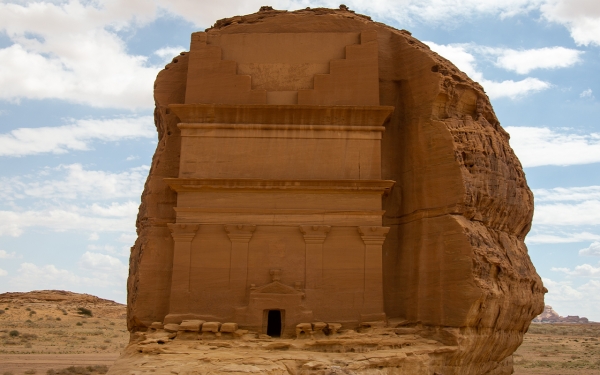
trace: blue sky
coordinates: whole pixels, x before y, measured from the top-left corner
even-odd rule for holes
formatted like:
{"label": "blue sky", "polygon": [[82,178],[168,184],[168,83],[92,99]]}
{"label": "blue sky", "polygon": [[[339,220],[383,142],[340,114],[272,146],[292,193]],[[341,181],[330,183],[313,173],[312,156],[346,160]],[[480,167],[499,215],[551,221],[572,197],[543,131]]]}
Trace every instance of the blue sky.
{"label": "blue sky", "polygon": [[[84,292],[124,302],[129,248],[135,239],[135,215],[156,142],[153,115],[152,85],[159,70],[179,52],[188,49],[190,33],[210,26],[219,18],[256,12],[265,0],[236,1],[150,0],[0,1],[0,292],[55,288]],[[581,315],[600,322],[600,2],[591,0],[377,0],[373,1],[344,1],[349,8],[400,29],[406,29],[484,86],[503,126],[511,133],[511,143],[522,163],[537,203],[533,228],[526,240],[532,260],[549,291],[545,300],[562,315]],[[338,7],[340,2],[274,0],[269,3],[278,10],[321,6]]]}

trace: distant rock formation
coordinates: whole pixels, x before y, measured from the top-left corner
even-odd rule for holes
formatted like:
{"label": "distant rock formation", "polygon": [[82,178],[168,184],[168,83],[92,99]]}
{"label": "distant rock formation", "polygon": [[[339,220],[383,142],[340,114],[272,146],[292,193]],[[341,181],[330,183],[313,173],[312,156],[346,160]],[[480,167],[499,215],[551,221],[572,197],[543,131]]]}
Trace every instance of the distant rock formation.
{"label": "distant rock formation", "polygon": [[557,312],[553,310],[552,306],[546,304],[543,313],[534,318],[532,322],[539,323],[573,323],[584,324],[589,323],[589,319],[585,317],[573,316],[561,317]]}

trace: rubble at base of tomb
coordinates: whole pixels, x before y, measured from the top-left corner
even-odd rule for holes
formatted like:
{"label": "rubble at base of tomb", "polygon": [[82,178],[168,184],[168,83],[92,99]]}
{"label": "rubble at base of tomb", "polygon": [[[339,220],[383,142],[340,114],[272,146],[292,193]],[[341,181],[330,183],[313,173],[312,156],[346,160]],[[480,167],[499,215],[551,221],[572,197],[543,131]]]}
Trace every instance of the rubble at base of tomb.
{"label": "rubble at base of tomb", "polygon": [[[214,333],[208,336],[199,331],[185,331],[192,335],[181,337],[180,332],[170,332],[160,328],[132,334],[130,343],[121,357],[111,369],[109,374],[208,374],[237,372],[241,373],[280,374],[357,374],[375,371],[379,374],[450,374],[456,371],[455,366],[444,358],[459,351],[458,336],[452,344],[448,333],[445,338],[438,337],[421,325],[408,325],[404,322],[389,322],[385,324],[378,322],[362,324],[358,329],[341,329],[337,323],[312,322],[299,324],[297,328],[300,332],[298,338],[273,338],[262,333],[239,329],[229,335]],[[502,374],[512,367],[512,357],[499,364],[480,364],[474,367],[472,373]],[[324,333],[324,327],[331,327],[336,330]],[[226,326],[235,323],[222,323],[220,331]]]}

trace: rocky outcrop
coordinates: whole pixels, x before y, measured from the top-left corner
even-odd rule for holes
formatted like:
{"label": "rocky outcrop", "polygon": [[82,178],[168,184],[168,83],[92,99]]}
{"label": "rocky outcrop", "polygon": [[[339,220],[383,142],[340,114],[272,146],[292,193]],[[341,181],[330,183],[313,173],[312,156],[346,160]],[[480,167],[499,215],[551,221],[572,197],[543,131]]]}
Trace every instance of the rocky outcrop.
{"label": "rocky outcrop", "polygon": [[557,312],[553,310],[552,306],[546,305],[543,312],[532,320],[536,323],[566,323],[585,324],[590,323],[589,319],[585,317],[573,316],[561,317]]}
{"label": "rocky outcrop", "polygon": [[[444,374],[509,374],[512,370],[511,355],[519,345],[532,319],[543,311],[545,289],[527,253],[524,239],[530,228],[533,212],[533,195],[528,187],[521,165],[509,144],[509,136],[502,128],[482,87],[404,30],[395,29],[344,9],[309,9],[292,12],[277,11],[266,8],[255,14],[218,21],[206,34],[213,35],[248,33],[359,32],[365,30],[377,30],[380,105],[395,107],[382,138],[382,179],[397,181],[383,201],[383,225],[391,228],[383,247],[383,287],[385,311],[392,328],[397,321],[418,336],[457,348],[435,356],[436,360],[423,366],[427,374],[432,369]],[[173,267],[173,242],[167,225],[175,220],[176,195],[162,179],[178,177],[181,134],[177,116],[168,109],[169,104],[184,104],[189,53],[182,53],[160,72],[155,83],[155,119],[159,140],[143,195],[137,222],[138,237],[131,253],[128,286],[128,325],[131,332],[144,331],[154,322],[161,322],[168,313],[171,275]]]}

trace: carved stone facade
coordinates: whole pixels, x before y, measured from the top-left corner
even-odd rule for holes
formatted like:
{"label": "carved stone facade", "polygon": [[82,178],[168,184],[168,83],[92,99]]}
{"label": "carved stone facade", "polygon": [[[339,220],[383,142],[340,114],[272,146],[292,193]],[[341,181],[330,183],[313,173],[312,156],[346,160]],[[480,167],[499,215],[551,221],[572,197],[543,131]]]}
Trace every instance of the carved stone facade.
{"label": "carved stone facade", "polygon": [[[309,321],[332,321],[356,325],[362,321],[384,320],[382,261],[382,245],[389,228],[382,227],[382,195],[389,191],[394,181],[381,180],[381,135],[394,107],[379,106],[376,31],[371,30],[360,33],[254,34],[209,39],[205,33],[195,33],[192,38],[185,104],[170,105],[168,109],[178,117],[181,140],[179,177],[164,179],[177,194],[175,224],[169,224],[175,241],[169,310],[164,323],[179,323],[185,319],[233,321],[245,328],[268,332],[268,311],[279,311],[282,335],[294,335],[296,324]],[[284,90],[267,80],[254,90],[252,76],[237,74],[239,61],[248,69],[281,71],[293,82],[314,79],[314,88],[288,87]],[[252,50],[245,54],[243,46],[272,42],[277,39],[265,55]],[[333,44],[347,58],[326,60]],[[307,71],[317,71],[321,65],[329,65],[328,73],[304,77]],[[290,50],[297,47],[306,49],[304,56],[296,56],[288,63]],[[240,60],[222,60],[224,54]],[[300,65],[306,69],[291,74]]]}

